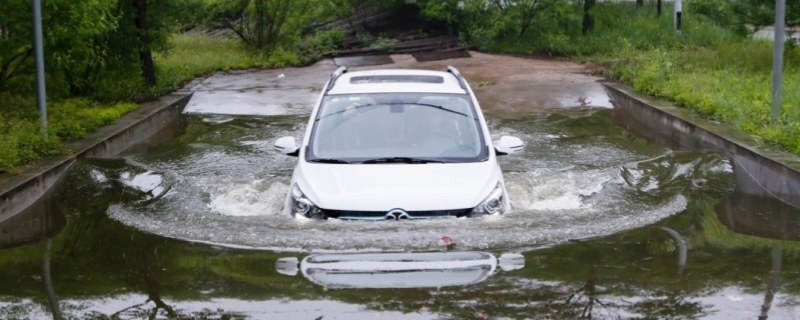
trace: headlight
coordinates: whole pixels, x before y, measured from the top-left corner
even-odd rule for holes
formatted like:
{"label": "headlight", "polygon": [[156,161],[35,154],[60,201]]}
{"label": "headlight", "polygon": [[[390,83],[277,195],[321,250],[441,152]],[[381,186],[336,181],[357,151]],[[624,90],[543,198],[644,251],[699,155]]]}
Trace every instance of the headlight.
{"label": "headlight", "polygon": [[499,181],[496,186],[484,200],[477,206],[471,212],[470,216],[489,215],[496,214],[500,214],[504,213],[505,209],[505,203],[506,199],[501,185]]}
{"label": "headlight", "polygon": [[294,215],[300,214],[301,215],[309,218],[324,219],[324,216],[319,208],[305,196],[298,186],[294,185],[292,188],[292,198],[291,202],[292,206],[292,211]]}

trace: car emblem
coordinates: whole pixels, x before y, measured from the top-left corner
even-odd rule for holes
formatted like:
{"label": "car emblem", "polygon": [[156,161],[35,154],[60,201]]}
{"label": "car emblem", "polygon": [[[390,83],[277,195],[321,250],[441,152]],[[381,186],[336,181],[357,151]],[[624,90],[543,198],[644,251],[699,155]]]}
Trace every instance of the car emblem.
{"label": "car emblem", "polygon": [[409,217],[408,213],[402,209],[396,208],[398,209],[393,209],[389,211],[386,215],[386,219],[394,219],[399,220],[404,219],[408,219]]}

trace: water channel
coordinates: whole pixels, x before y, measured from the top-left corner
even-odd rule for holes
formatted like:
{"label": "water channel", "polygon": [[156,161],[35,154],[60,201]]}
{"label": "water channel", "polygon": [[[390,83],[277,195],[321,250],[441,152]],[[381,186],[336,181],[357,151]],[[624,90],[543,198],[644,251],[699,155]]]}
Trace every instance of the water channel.
{"label": "water channel", "polygon": [[[588,104],[564,98],[560,108],[534,108],[527,112],[489,107],[486,113],[493,135],[513,134],[527,142],[524,154],[500,158],[515,212],[498,218],[413,221],[348,222],[295,220],[279,213],[296,158],[279,155],[271,150],[275,138],[290,135],[301,137],[308,114],[301,108],[271,116],[188,114],[165,131],[159,142],[135,146],[116,158],[81,160],[46,198],[24,214],[37,217],[24,223],[4,222],[5,237],[14,230],[34,235],[0,241],[0,285],[0,319],[52,319],[55,312],[69,319],[513,319],[623,318],[796,319],[800,313],[800,210],[769,197],[752,194],[753,183],[721,154],[674,149],[614,125],[626,117],[606,103]],[[344,272],[323,267],[324,261],[345,261],[360,271]],[[444,235],[454,240],[456,246],[445,253],[439,243]]]}

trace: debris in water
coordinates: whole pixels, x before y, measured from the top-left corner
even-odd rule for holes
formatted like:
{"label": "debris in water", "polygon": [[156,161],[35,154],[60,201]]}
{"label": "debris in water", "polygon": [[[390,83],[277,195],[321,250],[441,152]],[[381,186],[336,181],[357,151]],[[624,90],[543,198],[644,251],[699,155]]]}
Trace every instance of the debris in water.
{"label": "debris in water", "polygon": [[708,179],[699,178],[694,180],[693,181],[694,185],[699,187],[706,186],[708,181],[706,180]]}
{"label": "debris in water", "polygon": [[451,237],[447,236],[443,236],[439,242],[439,246],[442,247],[443,252],[444,251],[449,250],[453,250],[455,247],[455,243]]}

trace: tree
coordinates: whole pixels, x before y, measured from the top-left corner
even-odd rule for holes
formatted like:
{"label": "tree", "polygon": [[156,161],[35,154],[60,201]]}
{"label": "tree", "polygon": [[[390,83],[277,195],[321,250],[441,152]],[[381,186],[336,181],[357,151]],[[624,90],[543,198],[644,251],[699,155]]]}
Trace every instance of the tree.
{"label": "tree", "polygon": [[27,33],[31,33],[29,18],[27,22],[26,19],[30,16],[23,13],[27,1],[3,1],[0,5],[0,11],[4,13],[0,18],[0,90],[10,80],[27,70],[26,66],[32,53],[32,46],[30,42],[30,37],[25,38],[20,35]]}
{"label": "tree", "polygon": [[657,0],[657,15],[659,18],[662,14],[662,0]]}
{"label": "tree", "polygon": [[[722,26],[739,32],[743,34],[761,29],[762,27],[774,24],[775,14],[775,0],[695,0],[687,3],[691,11],[704,15],[712,19]],[[786,25],[791,26],[800,25],[800,1],[786,1]]]}
{"label": "tree", "polygon": [[134,0],[115,0],[109,14],[117,27],[106,33],[99,41],[105,53],[101,68],[97,68],[88,73],[85,77],[91,82],[91,86],[79,94],[84,95],[92,95],[101,100],[114,100],[128,98],[132,98],[135,90],[121,91],[106,94],[108,82],[116,83],[118,79],[124,78],[129,84],[122,86],[130,88],[137,87],[142,85],[151,86],[156,84],[156,74],[152,56],[153,52],[166,51],[169,47],[169,36],[180,29],[181,25],[179,20],[174,18],[181,13],[180,1]]}
{"label": "tree", "polygon": [[584,35],[586,35],[593,30],[594,26],[594,19],[591,15],[591,9],[595,4],[597,0],[584,0],[583,16],[582,33]]}
{"label": "tree", "polygon": [[289,0],[252,0],[251,4],[242,14],[238,22],[228,24],[234,32],[248,45],[259,50],[271,51],[278,40],[281,30],[292,7],[295,1]]}
{"label": "tree", "polygon": [[147,4],[147,0],[134,0],[133,5],[136,9],[136,20],[135,24],[138,31],[138,37],[140,46],[139,51],[139,57],[142,67],[142,73],[146,85],[151,87],[156,85],[156,81],[155,68],[150,47],[150,42],[148,33]]}
{"label": "tree", "polygon": [[[98,40],[116,27],[111,14],[113,2],[101,0],[51,0],[43,3],[42,14],[46,69],[51,79],[58,81],[67,81],[71,90],[75,87],[85,86],[86,82],[83,73],[101,63],[104,58],[104,51]],[[3,13],[0,17],[0,90],[16,78],[26,75],[32,78],[32,21],[30,1],[24,0],[3,0],[0,4],[0,9]]]}

